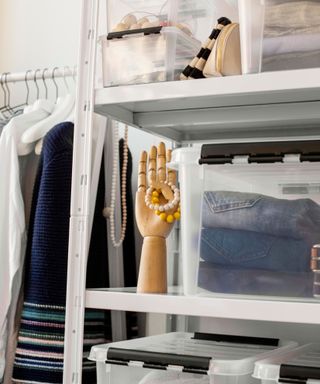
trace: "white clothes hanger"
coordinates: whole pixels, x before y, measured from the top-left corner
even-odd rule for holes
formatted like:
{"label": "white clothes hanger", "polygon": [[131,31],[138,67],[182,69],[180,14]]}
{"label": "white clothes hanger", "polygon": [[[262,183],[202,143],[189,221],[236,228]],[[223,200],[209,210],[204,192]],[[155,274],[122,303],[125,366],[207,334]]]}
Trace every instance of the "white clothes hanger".
{"label": "white clothes hanger", "polygon": [[[54,109],[51,115],[47,118],[31,127],[25,131],[20,140],[24,143],[34,143],[45,136],[54,126],[66,120],[66,119],[70,114],[75,104],[75,94],[70,93],[65,96],[58,99]],[[56,87],[57,93],[58,97],[58,88],[54,76],[54,71],[59,68],[55,68],[52,74],[52,78]]]}
{"label": "white clothes hanger", "polygon": [[34,74],[34,76],[33,80],[35,85],[37,89],[37,94],[36,99],[33,104],[29,105],[29,89],[27,80],[28,73],[32,71],[30,70],[29,69],[26,73],[25,81],[27,89],[27,95],[23,112],[24,114],[42,109],[50,114],[52,113],[55,107],[55,103],[49,100],[48,99],[48,92],[47,87],[44,80],[44,76],[46,69],[43,70],[43,74],[42,77],[44,82],[46,94],[45,92],[45,99],[40,98],[40,90],[36,80],[37,72],[41,70],[37,69]]}
{"label": "white clothes hanger", "polygon": [[[29,105],[29,89],[27,85],[27,94],[26,105],[24,109],[22,114],[11,119],[12,124],[20,128],[19,129],[20,137],[17,136],[17,151],[20,156],[24,156],[32,152],[34,148],[34,143],[23,143],[21,139],[25,131],[26,131],[39,122],[40,122],[50,116],[54,110],[55,106],[55,103],[47,99],[40,99],[40,91],[36,80],[37,72],[40,70],[36,70],[33,79],[37,89],[37,99],[33,104]],[[26,71],[26,85],[27,83],[27,76],[30,71]],[[47,98],[47,91],[46,96]]]}
{"label": "white clothes hanger", "polygon": [[[43,138],[39,139],[41,140],[38,140],[35,146],[35,154],[39,156],[41,155],[43,144]],[[75,108],[73,108],[69,116],[65,120],[66,122],[70,122],[74,123],[75,112]]]}
{"label": "white clothes hanger", "polygon": [[[42,138],[36,143],[35,150],[36,155],[41,155],[43,144],[43,138]],[[75,114],[75,103],[69,115],[65,120],[67,122],[74,122]],[[69,94],[72,94],[72,90],[70,93],[70,89],[66,80],[66,78],[64,75],[64,82],[67,90]],[[75,69],[74,69],[72,77],[73,77],[74,84],[76,83],[75,78]],[[64,70],[68,69],[70,68],[66,66],[65,68],[64,66]]]}
{"label": "white clothes hanger", "polygon": [[[6,72],[1,74],[0,83],[3,92],[4,98],[4,105],[1,107],[0,112],[0,118],[5,121],[11,120],[10,119],[10,117],[12,113],[12,110],[10,106],[10,92],[9,88],[7,84],[7,78],[8,72]],[[7,113],[8,115],[5,114]]]}

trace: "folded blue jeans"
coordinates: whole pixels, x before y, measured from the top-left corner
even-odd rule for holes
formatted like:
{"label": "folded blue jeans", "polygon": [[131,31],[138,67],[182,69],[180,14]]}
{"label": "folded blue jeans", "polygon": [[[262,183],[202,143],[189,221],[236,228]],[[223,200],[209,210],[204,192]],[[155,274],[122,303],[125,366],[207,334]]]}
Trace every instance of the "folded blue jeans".
{"label": "folded blue jeans", "polygon": [[198,283],[199,287],[211,292],[229,294],[254,295],[264,295],[288,297],[312,297],[313,293],[313,277],[312,272],[299,273],[270,271],[264,270],[257,270],[228,268],[202,261],[199,266]]}
{"label": "folded blue jeans", "polygon": [[310,245],[305,241],[268,235],[256,232],[236,230],[220,228],[204,228],[201,230],[200,251],[201,259],[213,264],[220,266],[241,269],[254,269],[284,272],[310,272]]}
{"label": "folded blue jeans", "polygon": [[254,193],[247,193],[227,191],[206,191],[204,195],[202,210],[202,227],[209,228],[222,228],[247,231],[252,231],[273,236],[293,238],[305,240],[310,246],[320,242],[320,206],[312,200],[307,198],[294,200],[281,199]]}

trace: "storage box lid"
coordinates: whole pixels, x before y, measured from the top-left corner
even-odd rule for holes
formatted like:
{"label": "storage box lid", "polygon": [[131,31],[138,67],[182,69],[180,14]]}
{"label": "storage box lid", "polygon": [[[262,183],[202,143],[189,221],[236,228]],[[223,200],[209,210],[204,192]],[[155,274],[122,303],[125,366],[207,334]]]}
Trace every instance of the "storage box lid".
{"label": "storage box lid", "polygon": [[310,380],[320,381],[320,344],[313,343],[315,344],[308,344],[302,347],[297,348],[276,356],[273,356],[265,360],[256,363],[253,376],[258,379],[278,381],[285,383],[295,383],[300,384],[305,383]]}
{"label": "storage box lid", "polygon": [[299,155],[299,161],[309,161],[316,162],[320,161],[320,140],[311,140],[307,141],[289,141],[267,142],[238,143],[230,144],[206,144],[202,146],[199,164],[222,164],[233,163],[236,157],[247,157],[247,163],[266,163],[283,162],[286,155]]}
{"label": "storage box lid", "polygon": [[273,339],[196,333],[170,333],[165,335],[154,336],[92,347],[89,359],[110,364],[133,366],[156,369],[180,370],[184,372],[204,374],[235,375],[244,375],[253,373],[254,364],[257,360],[267,358],[272,353],[283,351],[296,347],[298,343],[290,342],[281,342],[277,339]]}
{"label": "storage box lid", "polygon": [[169,166],[174,169],[179,170],[179,165],[186,165],[207,164],[211,165],[228,164],[234,163],[237,157],[246,158],[247,163],[263,163],[286,162],[286,156],[298,155],[298,162],[320,162],[320,140],[306,140],[304,141],[289,141],[267,142],[235,143],[225,143],[205,144],[201,146],[197,145],[191,148],[180,148],[173,151],[172,156],[172,160]]}
{"label": "storage box lid", "polygon": [[163,27],[159,27],[141,28],[142,29],[129,30],[117,32],[112,32],[107,35],[100,36],[99,41],[104,40],[108,41],[112,40],[119,41],[119,39],[146,36],[153,36],[159,34],[166,36],[169,36],[173,38],[180,39],[180,43],[182,43],[190,48],[190,50],[196,50],[201,48],[201,42],[193,37],[184,32],[180,29],[176,27]]}
{"label": "storage box lid", "polygon": [[201,151],[201,146],[200,146],[196,144],[195,146],[175,149],[172,153],[172,157],[171,161],[168,165],[168,169],[169,168],[179,171],[180,170],[180,166],[185,166],[192,165],[190,166],[199,165],[199,159]]}

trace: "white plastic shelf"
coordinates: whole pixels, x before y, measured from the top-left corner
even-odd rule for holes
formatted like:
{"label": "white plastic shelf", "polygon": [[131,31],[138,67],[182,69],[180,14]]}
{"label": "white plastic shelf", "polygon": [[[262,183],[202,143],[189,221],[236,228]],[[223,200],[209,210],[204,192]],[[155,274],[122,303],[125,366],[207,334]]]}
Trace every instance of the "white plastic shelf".
{"label": "white plastic shelf", "polygon": [[275,72],[218,78],[123,86],[99,89],[95,93],[95,111],[100,114],[108,116],[151,133],[183,143],[208,140],[267,139],[302,137],[320,138],[320,68],[302,70]]}
{"label": "white plastic shelf", "polygon": [[267,321],[293,323],[320,324],[320,302],[312,300],[302,302],[292,301],[264,299],[235,298],[234,296],[222,297],[185,296],[177,290],[172,290],[167,294],[136,294],[134,289],[123,288],[122,289],[86,290],[86,308],[141,312],[160,313],[178,315],[183,315],[235,319]]}

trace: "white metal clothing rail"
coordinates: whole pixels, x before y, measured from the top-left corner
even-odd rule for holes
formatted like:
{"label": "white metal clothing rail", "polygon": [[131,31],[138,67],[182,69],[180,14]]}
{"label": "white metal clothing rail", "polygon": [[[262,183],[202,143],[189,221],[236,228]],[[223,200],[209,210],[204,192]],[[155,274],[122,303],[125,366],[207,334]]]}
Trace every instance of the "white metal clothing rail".
{"label": "white metal clothing rail", "polygon": [[61,67],[49,68],[30,70],[23,72],[11,73],[7,73],[0,74],[0,79],[1,77],[3,82],[8,83],[22,82],[28,80],[28,81],[36,79],[39,80],[44,78],[45,79],[72,77],[76,76],[77,72],[75,66],[73,69],[67,66],[62,68]]}

